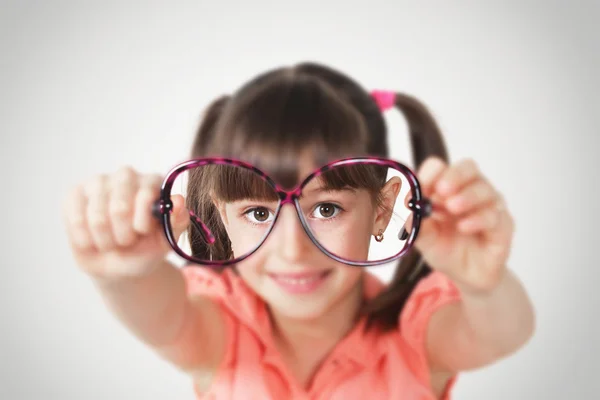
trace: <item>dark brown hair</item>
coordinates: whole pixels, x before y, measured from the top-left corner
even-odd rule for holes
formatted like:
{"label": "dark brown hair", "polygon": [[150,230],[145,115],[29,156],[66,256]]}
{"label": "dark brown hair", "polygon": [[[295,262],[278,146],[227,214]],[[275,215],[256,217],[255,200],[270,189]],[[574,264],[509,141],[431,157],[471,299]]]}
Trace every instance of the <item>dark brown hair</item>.
{"label": "dark brown hair", "polygon": [[[246,84],[231,96],[224,96],[216,100],[208,107],[197,132],[192,148],[191,157],[224,156],[244,159],[269,173],[283,186],[291,186],[298,182],[298,151],[309,151],[315,164],[321,165],[340,157],[366,155],[389,157],[386,123],[380,110],[370,94],[351,78],[329,67],[313,63],[303,63],[294,66],[267,71]],[[418,281],[430,273],[430,268],[424,264],[417,250],[413,248],[399,263],[389,287],[366,306],[367,326],[375,326],[384,330],[397,328],[399,315],[407,299]],[[395,106],[406,118],[410,136],[414,169],[418,168],[427,157],[436,156],[448,162],[447,151],[440,131],[433,117],[422,103],[408,95],[397,92]],[[192,253],[199,258],[221,259],[231,257],[231,245],[215,208],[206,196],[210,189],[225,188],[226,174],[220,173],[197,177],[197,182],[203,180],[205,190],[188,191],[187,204],[209,226],[218,241],[209,249],[189,231]],[[357,181],[360,173],[341,182],[374,189],[373,183],[368,180]],[[337,179],[330,179],[332,185]]]}

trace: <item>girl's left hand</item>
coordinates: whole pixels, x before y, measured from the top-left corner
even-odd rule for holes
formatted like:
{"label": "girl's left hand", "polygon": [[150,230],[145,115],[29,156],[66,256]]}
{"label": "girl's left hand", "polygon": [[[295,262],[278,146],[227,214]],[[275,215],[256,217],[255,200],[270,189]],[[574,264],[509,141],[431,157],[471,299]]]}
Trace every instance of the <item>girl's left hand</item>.
{"label": "girl's left hand", "polygon": [[500,283],[507,269],[506,264],[510,251],[514,228],[513,220],[498,192],[481,174],[477,165],[471,160],[465,160],[449,166],[438,158],[431,157],[424,161],[417,175],[424,195],[433,202],[433,214],[422,221],[415,245],[429,266],[444,273],[460,287],[474,294],[480,294],[490,292]]}

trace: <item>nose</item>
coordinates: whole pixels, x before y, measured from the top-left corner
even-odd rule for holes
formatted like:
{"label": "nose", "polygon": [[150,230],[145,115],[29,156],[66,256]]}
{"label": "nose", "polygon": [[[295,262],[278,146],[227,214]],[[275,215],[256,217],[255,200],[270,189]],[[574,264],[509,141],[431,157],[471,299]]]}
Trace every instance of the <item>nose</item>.
{"label": "nose", "polygon": [[287,204],[282,206],[276,225],[271,233],[274,240],[275,249],[279,254],[281,258],[290,263],[295,263],[306,258],[310,251],[313,251],[312,247],[314,246],[305,231],[295,209],[293,204]]}

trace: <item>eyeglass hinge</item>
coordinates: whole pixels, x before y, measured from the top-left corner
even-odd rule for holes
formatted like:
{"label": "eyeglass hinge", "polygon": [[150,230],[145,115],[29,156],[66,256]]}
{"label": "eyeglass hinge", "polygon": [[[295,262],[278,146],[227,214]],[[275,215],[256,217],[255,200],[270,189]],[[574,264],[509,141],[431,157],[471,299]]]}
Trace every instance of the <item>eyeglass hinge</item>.
{"label": "eyeglass hinge", "polygon": [[421,199],[418,203],[417,201],[416,203],[414,199],[411,199],[408,204],[409,209],[413,210],[412,211],[420,213],[422,217],[427,217],[431,215],[432,211],[432,204],[430,200],[428,199]]}
{"label": "eyeglass hinge", "polygon": [[162,199],[155,201],[152,208],[152,212],[155,217],[159,218],[163,215],[171,212],[172,208],[173,208],[173,204],[170,199],[166,201]]}

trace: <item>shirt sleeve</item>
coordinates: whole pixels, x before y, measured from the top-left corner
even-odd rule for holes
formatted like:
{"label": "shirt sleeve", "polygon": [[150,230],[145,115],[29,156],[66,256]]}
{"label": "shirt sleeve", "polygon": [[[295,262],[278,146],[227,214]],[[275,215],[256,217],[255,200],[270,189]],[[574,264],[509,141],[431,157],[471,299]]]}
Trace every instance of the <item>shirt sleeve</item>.
{"label": "shirt sleeve", "polygon": [[216,301],[221,302],[224,300],[228,289],[225,280],[222,275],[217,272],[206,267],[190,266],[184,266],[181,269],[186,282],[187,293],[192,296],[203,296],[208,297]]}
{"label": "shirt sleeve", "polygon": [[231,310],[235,305],[230,304],[236,298],[232,294],[232,289],[230,283],[225,274],[217,272],[206,267],[199,267],[194,265],[184,266],[181,270],[185,279],[187,294],[192,298],[196,296],[209,298],[219,307],[225,324],[226,344],[224,359],[219,369],[227,365],[232,361],[233,353],[233,348],[238,329],[238,320]]}
{"label": "shirt sleeve", "polygon": [[[460,300],[460,292],[448,277],[442,273],[434,270],[428,275],[420,280],[407,300],[399,318],[399,326],[400,334],[410,353],[410,363],[419,379],[426,385],[430,385],[430,372],[427,358],[426,341],[428,324],[433,314],[443,306]],[[454,384],[456,379],[455,375],[447,387],[445,399],[449,397],[449,390]]]}

